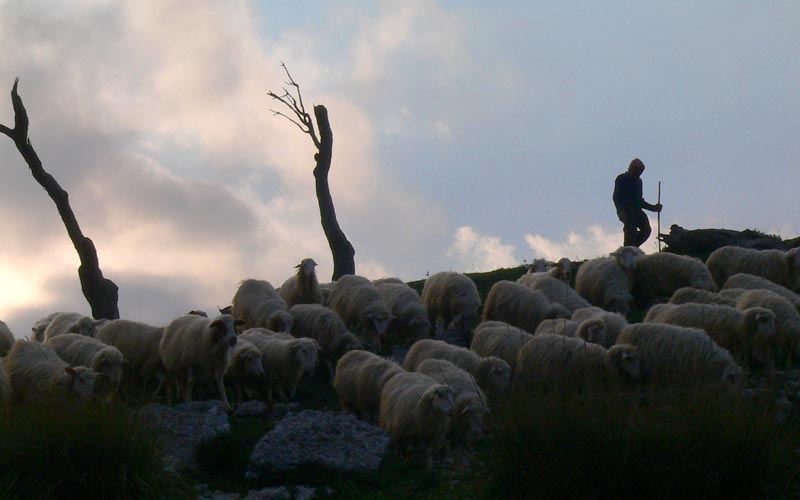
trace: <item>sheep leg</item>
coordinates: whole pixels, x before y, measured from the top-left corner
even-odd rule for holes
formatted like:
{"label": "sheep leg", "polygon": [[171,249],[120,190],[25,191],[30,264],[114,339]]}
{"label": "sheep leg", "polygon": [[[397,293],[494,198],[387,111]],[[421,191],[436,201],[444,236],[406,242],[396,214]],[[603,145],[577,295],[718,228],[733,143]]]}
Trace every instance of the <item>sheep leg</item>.
{"label": "sheep leg", "polygon": [[224,408],[228,411],[233,410],[227,398],[226,391],[224,385],[224,370],[217,368],[214,371],[215,379],[218,391],[219,391],[220,397],[224,404]]}
{"label": "sheep leg", "polygon": [[278,395],[278,398],[282,401],[287,403],[288,399],[285,392],[281,386],[276,387],[276,391]]}
{"label": "sheep leg", "polygon": [[297,383],[292,383],[290,389],[290,399],[293,400],[295,399],[296,393]]}
{"label": "sheep leg", "polygon": [[191,402],[192,392],[194,381],[192,366],[188,366],[186,370],[185,376],[184,399],[185,402]]}

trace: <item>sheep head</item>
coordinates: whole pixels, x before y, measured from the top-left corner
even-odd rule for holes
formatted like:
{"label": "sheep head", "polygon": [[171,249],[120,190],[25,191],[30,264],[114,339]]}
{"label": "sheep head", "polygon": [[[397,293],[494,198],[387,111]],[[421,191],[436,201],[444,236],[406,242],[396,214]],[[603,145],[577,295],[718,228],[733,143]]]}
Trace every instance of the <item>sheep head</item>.
{"label": "sheep head", "polygon": [[629,385],[635,385],[639,383],[641,379],[641,356],[638,350],[635,346],[628,344],[617,344],[610,348],[607,355],[612,368],[613,373],[623,382]]}
{"label": "sheep head", "polygon": [[293,341],[289,349],[291,357],[295,360],[302,369],[303,375],[310,375],[315,372],[317,363],[319,346],[315,340],[307,338],[304,338]]}
{"label": "sheep head", "polygon": [[510,385],[511,369],[509,365],[506,361],[494,356],[490,356],[481,359],[478,366],[476,378],[482,388],[489,393],[495,395],[499,395],[507,391]]}
{"label": "sheep head", "polygon": [[208,325],[212,333],[211,337],[214,342],[220,344],[226,344],[230,346],[235,346],[237,341],[235,327],[244,323],[243,321],[234,319],[233,316],[223,314],[217,317]]}
{"label": "sheep head", "polygon": [[239,364],[243,372],[254,377],[262,377],[265,373],[263,363],[263,356],[260,350],[254,345],[249,342],[243,340],[237,344],[233,355],[235,362]]}
{"label": "sheep head", "polygon": [[442,384],[436,384],[425,391],[421,398],[421,403],[431,408],[433,412],[447,416],[452,416],[455,406],[453,389],[450,386]]}
{"label": "sheep head", "polygon": [[294,319],[291,314],[284,310],[278,310],[271,314],[268,321],[269,329],[278,332],[283,332],[290,333]]}
{"label": "sheep head", "polygon": [[93,397],[94,391],[95,375],[94,371],[90,368],[82,366],[75,367],[65,366],[65,372],[70,378],[70,388],[78,397],[86,401],[91,401]]}
{"label": "sheep head", "polygon": [[578,328],[578,336],[588,342],[601,345],[605,347],[608,346],[606,326],[604,321],[599,318],[593,318],[583,321]]}

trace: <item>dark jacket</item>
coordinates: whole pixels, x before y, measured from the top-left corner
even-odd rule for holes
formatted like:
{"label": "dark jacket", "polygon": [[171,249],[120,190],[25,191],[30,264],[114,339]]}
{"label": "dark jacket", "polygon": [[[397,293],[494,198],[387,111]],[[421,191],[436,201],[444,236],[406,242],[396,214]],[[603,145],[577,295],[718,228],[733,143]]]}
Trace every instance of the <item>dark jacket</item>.
{"label": "dark jacket", "polygon": [[617,211],[624,211],[634,209],[646,209],[651,211],[655,211],[655,206],[648,203],[643,199],[642,190],[642,179],[627,172],[621,174],[616,178],[613,196],[613,200]]}

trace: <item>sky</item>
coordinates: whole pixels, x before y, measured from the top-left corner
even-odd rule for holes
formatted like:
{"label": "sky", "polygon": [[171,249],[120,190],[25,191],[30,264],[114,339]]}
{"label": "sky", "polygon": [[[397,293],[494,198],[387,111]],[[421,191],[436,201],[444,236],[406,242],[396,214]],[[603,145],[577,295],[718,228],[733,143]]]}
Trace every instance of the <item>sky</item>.
{"label": "sky", "polygon": [[[314,148],[311,138],[273,111],[287,111],[266,94],[285,87],[284,62],[299,85],[306,105],[325,104],[335,137],[329,182],[340,225],[355,248],[356,273],[371,278],[395,276],[410,282],[437,271],[477,272],[519,265],[538,257],[584,259],[606,254],[622,244],[622,232],[611,202],[614,178],[637,156],[645,162],[644,198],[654,204],[661,181],[662,233],[675,223],[685,228],[757,229],[791,239],[800,233],[796,189],[800,182],[800,29],[800,3],[735,1],[484,2],[443,0],[278,2],[274,1],[72,0],[57,2],[0,0],[0,123],[13,127],[10,91],[16,77],[31,123],[28,136],[47,170],[67,192],[83,233],[94,241],[103,273],[118,285],[121,317],[161,325],[192,309],[215,310],[230,303],[239,281],[248,278],[266,279],[278,287],[305,256],[315,258],[321,282],[331,281],[332,259],[320,222],[312,172]],[[0,135],[0,226],[0,318],[21,338],[38,318],[55,311],[90,312],[77,276],[79,261],[51,199],[33,178],[10,138]],[[658,249],[653,237],[642,248],[649,253]]]}

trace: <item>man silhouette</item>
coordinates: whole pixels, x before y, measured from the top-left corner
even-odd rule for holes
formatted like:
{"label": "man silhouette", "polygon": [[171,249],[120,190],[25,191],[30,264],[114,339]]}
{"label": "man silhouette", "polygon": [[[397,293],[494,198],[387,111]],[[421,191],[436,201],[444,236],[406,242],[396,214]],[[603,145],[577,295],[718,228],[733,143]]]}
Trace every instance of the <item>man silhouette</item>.
{"label": "man silhouette", "polygon": [[651,227],[648,219],[643,209],[659,213],[663,207],[660,203],[653,205],[643,200],[641,175],[646,167],[640,159],[636,158],[630,164],[627,171],[616,177],[613,198],[619,220],[623,223],[624,245],[638,247],[648,239],[651,233]]}

